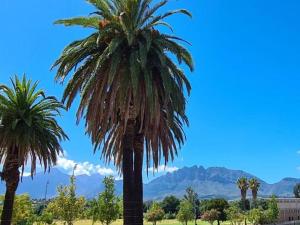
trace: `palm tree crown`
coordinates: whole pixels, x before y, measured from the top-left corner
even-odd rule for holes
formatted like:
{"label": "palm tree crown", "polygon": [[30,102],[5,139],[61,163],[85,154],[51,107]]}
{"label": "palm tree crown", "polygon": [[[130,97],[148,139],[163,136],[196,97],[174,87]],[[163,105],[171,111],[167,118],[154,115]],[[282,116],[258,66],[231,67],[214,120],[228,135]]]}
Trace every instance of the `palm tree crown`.
{"label": "palm tree crown", "polygon": [[145,136],[145,143],[147,162],[152,158],[155,168],[159,162],[162,155],[165,159],[165,163],[177,153],[177,144],[182,144],[185,138],[182,126],[188,123],[185,113],[185,89],[189,95],[191,87],[184,73],[173,60],[172,54],[177,59],[179,64],[184,63],[193,71],[193,62],[190,54],[178,41],[188,43],[178,37],[162,33],[157,29],[157,25],[163,25],[173,29],[163,20],[173,14],[180,13],[191,16],[189,12],[183,9],[173,11],[160,15],[155,15],[160,8],[169,1],[163,0],[152,6],[152,0],[87,0],[97,9],[91,16],[60,20],[55,23],[70,26],[77,25],[94,29],[91,35],[81,40],[73,42],[65,48],[61,56],[53,65],[58,68],[56,79],[62,81],[75,69],[63,95],[63,100],[69,108],[79,92],[81,96],[81,101],[77,113],[78,120],[84,116],[86,120],[87,133],[89,134],[96,149],[102,146],[104,158],[108,161],[113,157],[116,164],[120,165],[122,157],[122,138],[129,120],[133,117],[137,123],[137,129]]}
{"label": "palm tree crown", "polygon": [[242,192],[246,192],[248,190],[249,186],[249,185],[248,181],[246,177],[242,177],[238,179],[237,184],[239,188]]}
{"label": "palm tree crown", "polygon": [[4,164],[3,170],[5,171],[6,164],[11,162],[6,162],[10,155],[17,155],[16,162],[17,160],[18,167],[22,167],[22,173],[27,162],[30,162],[31,166],[31,175],[33,175],[36,169],[36,164],[37,158],[45,170],[55,163],[58,155],[62,150],[60,143],[61,140],[67,139],[66,135],[54,118],[63,107],[61,103],[57,101],[54,97],[45,97],[44,92],[40,90],[36,90],[37,84],[25,79],[25,75],[21,81],[16,76],[15,79],[11,79],[13,88],[3,85],[0,86],[0,116],[1,120],[0,135],[0,159]]}
{"label": "palm tree crown", "polygon": [[248,181],[249,187],[252,191],[253,199],[256,200],[258,191],[260,187],[260,182],[255,178],[253,178]]}

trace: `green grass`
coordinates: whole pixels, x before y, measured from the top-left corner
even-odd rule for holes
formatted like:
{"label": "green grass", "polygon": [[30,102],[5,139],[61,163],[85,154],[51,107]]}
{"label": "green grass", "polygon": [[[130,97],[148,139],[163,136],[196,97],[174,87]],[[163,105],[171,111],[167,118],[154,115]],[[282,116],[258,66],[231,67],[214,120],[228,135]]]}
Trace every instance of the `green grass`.
{"label": "green grass", "polygon": [[[160,222],[157,223],[157,225],[182,225],[180,222],[174,219],[172,220],[164,220]],[[75,222],[74,225],[91,225],[92,223],[92,221],[90,220],[79,220]],[[123,220],[120,219],[112,223],[111,225],[123,225]],[[204,221],[197,220],[197,225],[210,225],[210,224]],[[221,225],[230,225],[230,222],[226,221],[226,222],[221,223]],[[144,221],[144,225],[152,225],[152,223]],[[194,225],[194,222],[192,221],[187,224],[189,225]],[[94,224],[96,225],[100,225],[102,224],[98,222]],[[64,223],[59,222],[56,224],[61,225]]]}

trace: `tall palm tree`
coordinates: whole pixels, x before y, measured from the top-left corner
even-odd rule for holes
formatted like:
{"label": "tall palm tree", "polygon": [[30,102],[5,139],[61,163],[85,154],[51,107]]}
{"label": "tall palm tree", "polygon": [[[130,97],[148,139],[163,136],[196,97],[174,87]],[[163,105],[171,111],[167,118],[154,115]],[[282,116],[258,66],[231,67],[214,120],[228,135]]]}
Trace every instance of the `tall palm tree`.
{"label": "tall palm tree", "polygon": [[102,148],[102,156],[108,162],[113,159],[115,164],[123,174],[124,218],[124,224],[143,224],[142,205],[142,169],[144,155],[146,158],[146,164],[149,169],[151,161],[154,167],[158,166],[163,157],[165,163],[174,158],[180,145],[184,142],[185,138],[182,127],[188,122],[185,112],[186,99],[184,95],[185,89],[189,95],[191,87],[183,71],[179,68],[172,55],[177,59],[179,64],[184,63],[193,71],[193,64],[191,56],[187,50],[177,42],[188,43],[178,37],[160,32],[156,26],[161,25],[172,28],[162,20],[174,14],[179,13],[191,16],[189,12],[183,9],[168,12],[160,15],[156,15],[157,11],[169,1],[164,0],[152,5],[152,0],[88,0],[95,8],[96,12],[87,17],[82,17],[60,20],[55,23],[68,26],[77,25],[93,29],[92,33],[87,37],[79,41],[75,41],[66,47],[60,57],[54,64],[57,69],[56,79],[63,82],[68,75],[72,73],[72,77],[68,82],[63,97],[68,109],[80,92],[81,99],[77,114],[78,122],[83,116],[86,121],[86,130],[90,136],[95,149]]}
{"label": "tall palm tree", "polygon": [[260,182],[255,178],[253,178],[248,181],[249,185],[250,190],[251,188],[253,200],[255,202],[257,199],[257,194],[260,187]]}
{"label": "tall palm tree", "polygon": [[243,210],[246,210],[246,201],[247,191],[249,187],[248,181],[246,177],[242,177],[237,180],[237,185],[240,190],[241,194],[241,200],[242,202]]}
{"label": "tall palm tree", "polygon": [[6,190],[5,197],[1,219],[1,225],[9,225],[11,222],[14,199],[15,194],[20,178],[23,174],[25,166],[28,162],[31,166],[31,176],[33,176],[36,170],[36,165],[37,161],[44,167],[45,171],[55,164],[58,155],[62,150],[59,142],[68,138],[62,129],[57,123],[54,117],[58,114],[64,106],[53,97],[46,97],[43,91],[37,89],[37,83],[33,83],[29,80],[26,80],[25,75],[21,81],[16,77],[11,80],[12,84],[12,88],[4,85],[0,85],[0,119],[1,123],[0,132],[0,159],[3,164],[3,168],[1,173],[1,177],[6,183]]}

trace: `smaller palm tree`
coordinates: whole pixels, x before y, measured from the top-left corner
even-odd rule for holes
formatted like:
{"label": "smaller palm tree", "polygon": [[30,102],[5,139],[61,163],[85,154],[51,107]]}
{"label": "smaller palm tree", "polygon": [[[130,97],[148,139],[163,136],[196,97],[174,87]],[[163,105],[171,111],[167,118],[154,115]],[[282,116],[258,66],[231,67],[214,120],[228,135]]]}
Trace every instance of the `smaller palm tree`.
{"label": "smaller palm tree", "polygon": [[260,187],[260,182],[255,178],[251,178],[253,179],[250,179],[248,183],[249,183],[249,188],[251,189],[252,193],[253,200],[254,202],[258,199],[257,198],[258,191]]}
{"label": "smaller palm tree", "polygon": [[63,151],[59,142],[68,138],[62,129],[55,120],[55,116],[59,114],[60,110],[65,107],[53,97],[45,97],[44,91],[36,90],[38,84],[26,79],[24,74],[22,81],[17,78],[11,79],[12,84],[12,88],[0,84],[0,160],[3,164],[3,168],[1,174],[1,179],[6,182],[6,190],[1,220],[1,225],[7,225],[11,224],[12,213],[15,194],[20,178],[23,174],[26,165],[31,163],[31,176],[33,176],[36,170],[36,165],[37,161],[42,165],[45,171],[55,164],[57,159],[57,155]]}
{"label": "smaller palm tree", "polygon": [[241,194],[241,198],[243,209],[244,211],[246,208],[246,201],[247,191],[249,187],[249,185],[248,181],[246,177],[242,177],[238,179],[237,184],[237,185],[240,190]]}

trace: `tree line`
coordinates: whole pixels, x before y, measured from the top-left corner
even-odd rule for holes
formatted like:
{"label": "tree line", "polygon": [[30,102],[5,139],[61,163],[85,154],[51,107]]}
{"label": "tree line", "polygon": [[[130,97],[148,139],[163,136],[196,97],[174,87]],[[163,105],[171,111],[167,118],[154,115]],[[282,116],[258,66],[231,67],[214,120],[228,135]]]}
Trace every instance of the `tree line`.
{"label": "tree line", "polygon": [[[12,219],[13,224],[19,225],[42,224],[48,225],[55,224],[55,221],[62,221],[68,225],[73,225],[75,220],[84,219],[89,219],[94,223],[98,221],[105,225],[109,225],[115,220],[124,218],[123,199],[115,194],[114,177],[105,177],[103,181],[104,187],[104,191],[95,198],[88,200],[83,197],[76,196],[75,176],[70,176],[70,184],[65,186],[59,186],[57,189],[57,197],[47,201],[41,200],[37,202],[31,201],[29,195],[21,195],[16,197]],[[165,219],[176,219],[185,225],[190,221],[194,221],[195,225],[199,219],[206,221],[212,224],[216,221],[218,225],[225,221],[230,221],[232,225],[239,225],[248,221],[254,225],[261,224],[268,224],[276,222],[278,215],[278,211],[277,202],[275,197],[268,199],[252,199],[250,204],[246,204],[249,208],[244,208],[243,196],[241,200],[231,201],[222,198],[210,199],[200,199],[198,195],[192,187],[188,187],[182,199],[172,196],[167,196],[160,201],[146,201],[143,205],[143,214],[146,220],[153,223],[155,225],[159,222]],[[246,179],[242,178],[236,183],[240,187],[241,181]]]}

